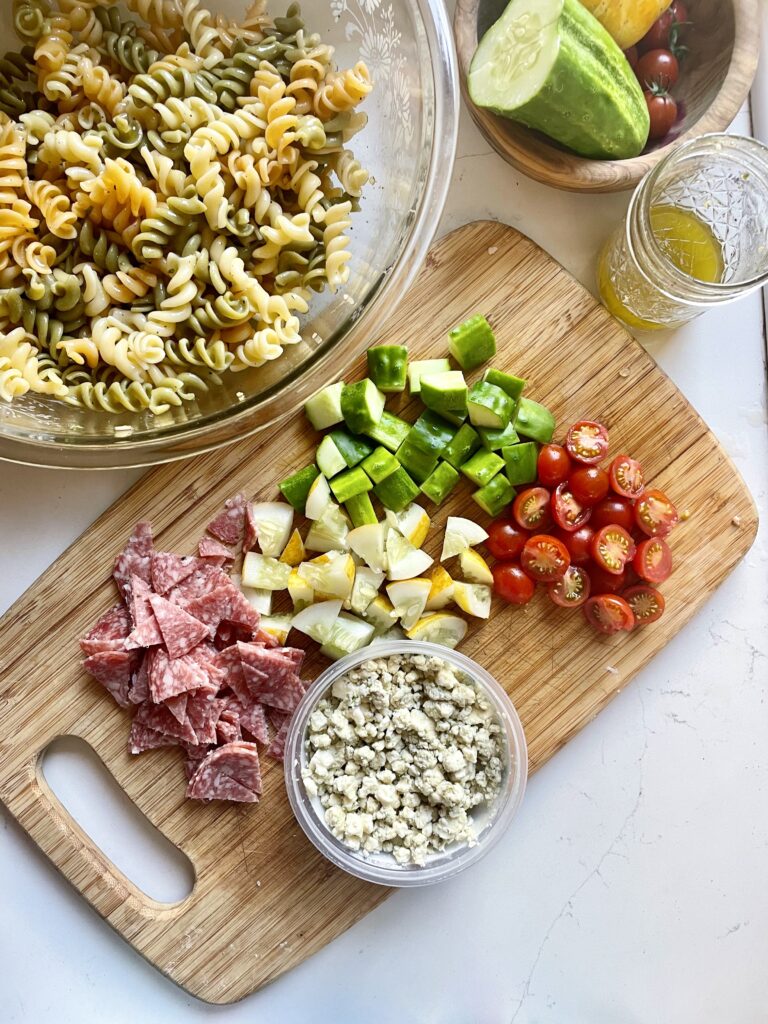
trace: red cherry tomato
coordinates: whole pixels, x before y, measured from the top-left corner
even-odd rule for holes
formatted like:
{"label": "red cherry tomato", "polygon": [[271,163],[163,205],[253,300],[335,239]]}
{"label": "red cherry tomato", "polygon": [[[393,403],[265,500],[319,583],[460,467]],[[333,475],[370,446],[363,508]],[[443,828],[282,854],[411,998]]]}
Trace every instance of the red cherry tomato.
{"label": "red cherry tomato", "polygon": [[583,605],[589,597],[590,591],[590,580],[588,574],[583,568],[571,565],[559,580],[549,585],[547,589],[550,599],[559,606],[573,608]]}
{"label": "red cherry tomato", "polygon": [[549,491],[543,487],[532,487],[522,491],[515,499],[512,511],[513,517],[520,527],[526,530],[545,530],[551,522],[550,497]]}
{"label": "red cherry tomato", "polygon": [[623,527],[630,532],[635,525],[633,506],[629,501],[621,498],[609,496],[593,507],[589,524],[596,530],[606,525],[615,524]]}
{"label": "red cherry tomato", "polygon": [[580,528],[589,520],[591,512],[590,507],[580,504],[569,489],[568,483],[562,483],[557,488],[551,499],[552,513],[557,526],[566,531],[574,531]]}
{"label": "red cherry tomato", "polygon": [[603,594],[588,599],[584,606],[584,613],[587,620],[598,632],[609,635],[622,631],[630,631],[634,626],[634,616],[631,608],[625,599],[615,594]]}
{"label": "red cherry tomato", "polygon": [[689,16],[687,7],[683,0],[674,0],[669,9],[673,19],[673,25],[679,29],[679,27],[689,22]]}
{"label": "red cherry tomato", "polygon": [[667,48],[670,43],[671,32],[674,22],[674,17],[672,11],[668,9],[657,19],[646,34],[637,45],[639,52],[643,53],[661,48]]}
{"label": "red cherry tomato", "polygon": [[639,544],[633,562],[633,567],[638,576],[649,582],[656,583],[661,583],[668,579],[672,571],[672,554],[668,545],[661,537],[654,537],[643,541]]}
{"label": "red cherry tomato", "polygon": [[619,455],[614,458],[610,468],[610,481],[612,489],[619,495],[633,500],[639,498],[643,494],[645,483],[643,471],[639,462],[626,455]]}
{"label": "red cherry tomato", "polygon": [[639,55],[637,46],[633,45],[624,51],[624,54],[633,71],[636,71]]}
{"label": "red cherry tomato", "polygon": [[666,49],[654,49],[645,53],[640,57],[636,69],[636,75],[643,89],[651,90],[660,89],[667,91],[675,85],[679,76],[679,64],[675,55]]}
{"label": "red cherry tomato", "polygon": [[526,573],[538,582],[548,583],[556,581],[564,575],[570,564],[570,557],[567,549],[563,543],[553,536],[546,534],[540,534],[532,537],[527,541],[523,549],[521,560],[522,566]]}
{"label": "red cherry tomato", "polygon": [[631,536],[623,527],[616,525],[609,525],[600,529],[595,535],[592,541],[592,556],[595,563],[609,573],[618,574],[622,573],[627,565],[634,557],[636,550],[635,544]]}
{"label": "red cherry tomato", "polygon": [[588,524],[574,531],[560,530],[555,534],[565,545],[569,552],[572,565],[585,565],[591,560],[591,543],[594,533],[593,529]]}
{"label": "red cherry tomato", "polygon": [[607,455],[609,446],[608,431],[601,423],[585,420],[575,424],[569,429],[566,439],[566,448],[570,456],[577,461],[586,464],[595,464]]}
{"label": "red cherry tomato", "polygon": [[628,585],[628,581],[626,571],[619,574],[609,573],[598,565],[593,562],[585,567],[591,582],[591,593],[597,595],[603,593],[615,593],[621,591]]}
{"label": "red cherry tomato", "polygon": [[573,495],[581,504],[591,506],[602,500],[608,494],[610,483],[608,473],[604,470],[596,466],[583,466],[573,471],[568,480],[568,488]]}
{"label": "red cherry tomato", "polygon": [[655,588],[645,585],[636,585],[624,591],[623,596],[631,608],[637,625],[645,625],[657,621],[663,614],[665,607],[665,601],[663,595]]}
{"label": "red cherry tomato", "polygon": [[489,535],[486,546],[492,555],[499,560],[517,558],[522,550],[528,535],[517,527],[512,521],[504,519],[496,519],[489,528]]}
{"label": "red cherry tomato", "polygon": [[672,128],[677,118],[678,110],[676,101],[670,96],[664,93],[659,93],[651,91],[644,92],[650,118],[649,138],[654,140],[664,138]]}
{"label": "red cherry tomato", "polygon": [[537,470],[538,478],[540,483],[550,488],[554,488],[569,477],[572,465],[569,455],[564,447],[556,444],[543,445],[538,455]]}
{"label": "red cherry tomato", "polygon": [[647,535],[653,537],[657,536],[666,537],[680,520],[675,506],[661,490],[651,490],[646,492],[635,502],[634,513],[636,525]]}
{"label": "red cherry tomato", "polygon": [[523,605],[529,602],[533,596],[535,589],[535,583],[523,570],[520,566],[512,562],[498,564],[492,569],[494,580],[494,590],[502,598],[509,603],[516,605]]}

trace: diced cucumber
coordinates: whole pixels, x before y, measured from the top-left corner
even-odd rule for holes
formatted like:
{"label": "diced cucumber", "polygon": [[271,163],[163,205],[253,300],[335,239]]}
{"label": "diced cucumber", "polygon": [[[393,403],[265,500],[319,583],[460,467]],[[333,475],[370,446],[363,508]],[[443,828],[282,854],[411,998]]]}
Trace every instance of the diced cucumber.
{"label": "diced cucumber", "polygon": [[396,457],[402,466],[417,483],[423,483],[436,467],[438,462],[438,454],[421,451],[417,448],[407,438],[396,451]]}
{"label": "diced cucumber", "polygon": [[397,469],[399,464],[395,456],[384,448],[380,446],[375,449],[370,455],[365,458],[361,464],[362,468],[373,482],[375,484],[379,483]]}
{"label": "diced cucumber", "polygon": [[374,524],[378,521],[370,498],[368,494],[364,492],[347,499],[344,503],[346,510],[350,517],[354,528],[367,524]]}
{"label": "diced cucumber", "polygon": [[489,368],[484,372],[483,381],[499,387],[508,394],[511,399],[516,403],[519,401],[527,382],[519,377],[506,373],[495,368]]}
{"label": "diced cucumber", "polygon": [[356,528],[351,531],[348,538],[350,549],[371,568],[378,571],[384,571],[386,567],[385,541],[388,528],[385,523],[366,524]]}
{"label": "diced cucumber", "polygon": [[307,496],[314,481],[320,474],[318,467],[313,464],[298,471],[280,483],[279,488],[286,499],[297,511],[303,511],[306,503]]}
{"label": "diced cucumber", "polygon": [[521,435],[543,444],[548,444],[552,439],[555,428],[555,418],[547,408],[537,402],[521,397],[514,423],[516,431]]}
{"label": "diced cucumber", "polygon": [[424,375],[421,379],[421,397],[425,406],[443,415],[450,414],[462,417],[466,416],[467,410],[467,386],[462,372],[453,370],[440,373],[432,373]]}
{"label": "diced cucumber", "polygon": [[517,486],[535,482],[537,475],[537,464],[538,452],[537,445],[533,442],[525,442],[502,448],[502,454],[506,463],[506,475],[512,485]]}
{"label": "diced cucumber", "polygon": [[430,518],[422,506],[414,502],[398,513],[388,509],[385,514],[386,522],[416,547],[422,547],[427,537],[431,523]]}
{"label": "diced cucumber", "polygon": [[348,546],[349,523],[346,516],[337,505],[331,504],[319,519],[313,521],[307,534],[304,543],[307,550],[323,553],[347,550]]}
{"label": "diced cucumber", "polygon": [[277,557],[281,555],[290,537],[294,516],[294,510],[292,506],[283,502],[258,502],[253,504],[252,513],[259,544],[262,554],[273,557]]}
{"label": "diced cucumber", "polygon": [[454,589],[454,601],[462,611],[479,618],[485,619],[489,618],[491,608],[492,592],[490,587],[486,585],[456,581]]}
{"label": "diced cucumber", "polygon": [[408,375],[409,387],[411,394],[418,394],[421,390],[421,378],[426,374],[431,374],[445,372],[451,369],[449,360],[446,358],[414,361],[409,364],[407,373]]}
{"label": "diced cucumber", "polygon": [[364,431],[366,435],[390,451],[395,452],[405,439],[411,428],[411,425],[397,416],[385,410],[378,423]]}
{"label": "diced cucumber", "polygon": [[267,615],[271,614],[272,606],[273,591],[246,587],[242,587],[242,592],[250,604],[262,615]]}
{"label": "diced cucumber", "polygon": [[323,439],[318,447],[316,454],[316,462],[321,472],[325,477],[330,478],[341,472],[347,468],[346,461],[337,447],[331,435],[326,435]]}
{"label": "diced cucumber", "polygon": [[292,615],[281,614],[283,615],[274,615],[262,616],[259,623],[260,628],[276,639],[279,644],[285,645],[292,623]]}
{"label": "diced cucumber", "polygon": [[418,418],[411,429],[407,441],[422,452],[440,454],[453,438],[457,431],[452,425],[432,410],[426,409]]}
{"label": "diced cucumber", "polygon": [[242,581],[244,586],[260,590],[281,590],[287,588],[291,569],[289,565],[279,562],[276,558],[265,556],[256,552],[250,551],[245,554],[242,571]]}
{"label": "diced cucumber", "polygon": [[436,643],[454,649],[463,639],[467,631],[467,622],[460,616],[444,612],[435,612],[421,617],[407,632],[408,639]]}
{"label": "diced cucumber", "polygon": [[484,486],[504,467],[504,460],[495,453],[487,450],[480,450],[461,466],[461,472],[474,483],[480,487]]}
{"label": "diced cucumber", "polygon": [[511,421],[506,427],[500,430],[496,429],[479,427],[478,432],[480,436],[483,447],[489,450],[499,450],[517,443],[519,438]]}
{"label": "diced cucumber", "polygon": [[292,627],[308,636],[319,643],[323,643],[330,638],[333,626],[341,611],[342,601],[337,599],[321,601],[299,610],[292,620]]}
{"label": "diced cucumber", "polygon": [[468,424],[463,424],[459,428],[453,439],[448,443],[443,451],[442,458],[457,470],[480,446],[480,438],[477,432]]}
{"label": "diced cucumber", "polygon": [[376,634],[384,633],[392,627],[396,621],[395,609],[387,596],[380,594],[372,600],[364,613],[366,620],[370,622],[374,627]]}
{"label": "diced cucumber", "polygon": [[482,314],[477,314],[449,332],[449,352],[463,370],[468,371],[474,369],[492,357],[496,352],[496,343],[494,334],[486,318]]}
{"label": "diced cucumber", "polygon": [[467,405],[470,421],[474,426],[498,430],[504,430],[510,422],[514,409],[514,405],[511,399],[503,390],[492,384],[480,381],[474,384],[469,391],[467,398]]}
{"label": "diced cucumber", "polygon": [[331,551],[307,562],[301,563],[297,570],[299,576],[306,580],[321,600],[337,598],[345,602],[350,598],[355,576],[355,564],[351,554],[335,551]]}
{"label": "diced cucumber", "polygon": [[369,377],[362,380],[345,386],[341,395],[341,408],[346,425],[354,433],[364,433],[379,422],[384,409],[385,397]]}
{"label": "diced cucumber", "polygon": [[325,477],[321,474],[316,477],[311,486],[305,504],[304,513],[307,518],[313,520],[318,520],[333,503],[329,485]]}
{"label": "diced cucumber", "polygon": [[336,430],[329,435],[344,459],[348,468],[353,468],[372,452],[373,448],[364,438],[350,435],[346,431]]}
{"label": "diced cucumber", "polygon": [[385,578],[384,572],[373,570],[366,566],[358,566],[355,571],[355,577],[350,602],[350,607],[353,612],[360,615],[364,614],[371,602],[377,597],[379,589]]}
{"label": "diced cucumber", "polygon": [[401,511],[420,494],[420,489],[401,465],[395,472],[391,474],[374,488],[374,492],[384,506],[396,512]]}
{"label": "diced cucumber", "polygon": [[484,542],[490,536],[480,525],[471,520],[461,517],[453,517],[449,516],[446,523],[443,546],[440,558],[440,562],[459,554],[468,548]]}
{"label": "diced cucumber", "polygon": [[317,430],[322,430],[343,421],[343,415],[341,409],[341,395],[345,385],[342,380],[324,388],[305,403],[305,412],[312,426]]}
{"label": "diced cucumber", "polygon": [[320,648],[321,653],[332,660],[337,660],[366,646],[372,638],[374,633],[373,625],[345,612],[341,612],[333,624],[330,635]]}
{"label": "diced cucumber", "polygon": [[412,579],[418,577],[432,565],[434,559],[422,549],[415,546],[396,530],[390,530],[386,537],[387,576],[388,580],[399,580]]}
{"label": "diced cucumber", "polygon": [[401,620],[403,628],[407,630],[413,627],[423,613],[431,587],[431,583],[428,579],[414,578],[396,581],[388,584],[386,588],[387,594],[394,607],[395,613]]}
{"label": "diced cucumber", "polygon": [[492,478],[490,482],[472,494],[473,500],[485,511],[491,516],[497,516],[512,500],[517,493],[504,474],[498,474]]}
{"label": "diced cucumber", "polygon": [[342,503],[357,495],[365,493],[373,488],[373,484],[360,466],[349,469],[335,477],[330,483],[331,490],[338,501]]}
{"label": "diced cucumber", "polygon": [[421,485],[422,492],[437,505],[441,504],[459,481],[459,472],[447,462],[442,461],[437,467]]}
{"label": "diced cucumber", "polygon": [[407,349],[400,345],[380,345],[369,349],[367,354],[368,374],[380,391],[387,393],[396,393],[404,391],[406,383],[407,371]]}

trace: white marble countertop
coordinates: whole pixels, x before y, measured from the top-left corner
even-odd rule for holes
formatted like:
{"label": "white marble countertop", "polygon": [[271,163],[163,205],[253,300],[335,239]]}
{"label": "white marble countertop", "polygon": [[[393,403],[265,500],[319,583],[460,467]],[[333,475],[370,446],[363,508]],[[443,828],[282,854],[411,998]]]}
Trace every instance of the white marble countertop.
{"label": "white marble countertop", "polygon": [[[699,614],[602,714],[532,779],[522,811],[509,833],[478,867],[444,886],[400,893],[302,966],[234,1007],[209,1007],[184,994],[143,961],[90,910],[0,807],[0,1021],[61,1024],[270,1020],[290,1024],[432,1024],[759,1024],[768,1012],[768,757],[768,543],[764,526],[752,551]],[[647,347],[717,433],[745,477],[765,518],[768,511],[765,344],[761,297],[756,295],[736,306],[709,314],[686,329],[650,340]],[[624,212],[628,196],[584,197],[551,191],[518,176],[491,151],[464,113],[454,180],[441,231],[478,218],[500,218],[531,236],[590,287],[598,245]],[[53,472],[1,465],[0,513],[5,541],[0,579],[0,611],[7,607],[82,530],[138,476],[138,472],[91,474]],[[115,836],[108,806],[81,796],[69,805],[112,855],[140,860],[133,877],[176,899],[179,882],[143,844],[141,833]],[[65,751],[50,761],[49,774],[61,795],[78,791],[80,762]],[[743,113],[735,128],[749,132],[749,116]]]}

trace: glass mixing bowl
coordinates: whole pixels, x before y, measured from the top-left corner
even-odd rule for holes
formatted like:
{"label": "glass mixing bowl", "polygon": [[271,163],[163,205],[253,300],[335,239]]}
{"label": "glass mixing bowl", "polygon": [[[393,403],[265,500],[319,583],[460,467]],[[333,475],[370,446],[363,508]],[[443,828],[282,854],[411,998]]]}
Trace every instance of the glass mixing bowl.
{"label": "glass mixing bowl", "polygon": [[[257,369],[222,376],[224,384],[158,418],[148,413],[116,415],[92,412],[39,396],[26,395],[10,403],[0,402],[0,459],[59,468],[107,468],[146,465],[204,452],[267,426],[291,412],[338,373],[339,367],[364,350],[408,287],[421,264],[438,225],[451,175],[458,127],[458,83],[451,31],[443,0],[303,0],[302,10],[306,25],[335,47],[337,66],[346,67],[363,58],[372,74],[375,88],[362,107],[370,120],[349,146],[373,176],[352,221],[350,281],[336,292],[312,296],[309,312],[302,318],[302,343],[286,348],[282,357]],[[230,17],[243,16],[243,0],[217,0],[212,9]],[[0,24],[8,40],[13,37],[10,2],[0,12]],[[271,14],[283,14],[287,0],[270,3]]]}

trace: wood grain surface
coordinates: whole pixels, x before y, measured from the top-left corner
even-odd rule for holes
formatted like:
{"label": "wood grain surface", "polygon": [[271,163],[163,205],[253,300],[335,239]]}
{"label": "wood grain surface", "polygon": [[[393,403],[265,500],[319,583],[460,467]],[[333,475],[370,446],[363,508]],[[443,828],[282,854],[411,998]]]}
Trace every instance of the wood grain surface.
{"label": "wood grain surface", "polygon": [[705,133],[723,131],[732,123],[748,94],[757,68],[760,43],[760,0],[694,0],[688,5],[691,22],[684,39],[688,51],[681,67],[680,78],[672,93],[680,103],[681,117],[665,142],[631,160],[596,160],[583,158],[565,149],[542,134],[474,105],[467,92],[467,73],[479,40],[505,9],[509,0],[457,0],[454,18],[454,33],[459,61],[462,92],[469,111],[478,128],[497,153],[509,163],[533,179],[564,190],[578,192],[612,192],[631,188],[675,146]]}
{"label": "wood grain surface", "polygon": [[[317,437],[298,416],[267,431],[205,456],[155,469],[121,498],[25,593],[0,622],[0,799],[59,870],[133,947],[171,979],[205,1001],[224,1003],[238,1000],[314,953],[386,898],[388,891],[346,876],[321,858],[292,819],[279,765],[265,758],[264,795],[259,806],[185,801],[181,756],[174,750],[151,751],[134,758],[127,753],[129,718],[81,668],[77,639],[115,599],[110,564],[137,519],[150,517],[161,548],[189,551],[222,501],[238,489],[272,500],[281,477],[312,460]],[[750,547],[757,528],[756,510],[745,485],[712,433],[638,343],[566,272],[528,239],[504,225],[484,221],[460,228],[434,246],[416,284],[391,319],[387,340],[406,343],[418,358],[445,355],[448,329],[479,310],[488,315],[501,346],[495,365],[529,379],[528,394],[553,408],[562,426],[585,415],[608,425],[614,452],[627,451],[641,459],[651,479],[691,514],[671,538],[677,571],[664,586],[668,610],[658,624],[616,637],[597,638],[578,614],[556,609],[542,592],[524,610],[498,604],[489,622],[473,624],[461,650],[482,662],[509,691],[525,726],[533,772],[584,727],[691,617]],[[196,879],[192,895],[173,906],[151,900],[118,871],[58,803],[41,774],[41,754],[60,735],[77,735],[89,743],[140,810],[193,861]],[[463,484],[433,518],[439,529],[449,513],[482,517]],[[362,361],[344,370],[348,380],[364,374]],[[308,676],[322,665],[316,653],[308,659]],[[443,531],[435,529],[429,543],[434,554]]]}

